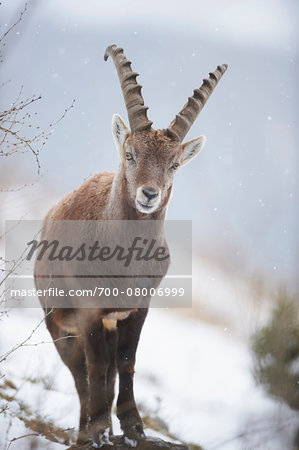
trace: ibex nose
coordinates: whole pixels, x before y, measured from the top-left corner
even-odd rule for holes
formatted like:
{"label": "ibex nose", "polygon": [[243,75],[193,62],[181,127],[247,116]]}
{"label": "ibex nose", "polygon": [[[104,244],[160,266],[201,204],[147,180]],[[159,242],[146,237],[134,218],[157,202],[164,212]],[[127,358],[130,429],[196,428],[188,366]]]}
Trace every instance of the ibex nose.
{"label": "ibex nose", "polygon": [[149,201],[157,197],[158,196],[158,192],[155,188],[147,186],[146,186],[142,188],[142,190],[143,194],[147,197],[148,201]]}

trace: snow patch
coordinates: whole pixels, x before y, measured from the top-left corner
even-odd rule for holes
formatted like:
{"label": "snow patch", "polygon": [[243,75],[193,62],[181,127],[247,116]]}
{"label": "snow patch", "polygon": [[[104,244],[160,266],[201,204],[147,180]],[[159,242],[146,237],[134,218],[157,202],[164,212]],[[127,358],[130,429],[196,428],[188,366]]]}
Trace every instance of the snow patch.
{"label": "snow patch", "polygon": [[124,438],[124,443],[128,446],[134,448],[132,447],[137,447],[137,442],[138,444],[137,440],[131,439],[126,436]]}

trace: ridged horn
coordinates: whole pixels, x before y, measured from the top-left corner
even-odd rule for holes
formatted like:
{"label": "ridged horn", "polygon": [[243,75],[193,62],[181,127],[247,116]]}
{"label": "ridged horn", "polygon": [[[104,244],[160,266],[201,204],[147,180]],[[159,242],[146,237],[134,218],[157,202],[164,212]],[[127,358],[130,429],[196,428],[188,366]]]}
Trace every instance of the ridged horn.
{"label": "ridged horn", "polygon": [[103,60],[107,61],[108,57],[111,56],[116,67],[122,90],[127,110],[131,131],[133,133],[151,128],[152,122],[148,119],[147,114],[148,107],[144,105],[144,101],[141,92],[142,86],[137,83],[136,78],[139,74],[132,71],[131,62],[125,56],[122,48],[120,48],[115,45],[111,45],[107,47]]}
{"label": "ridged horn", "polygon": [[212,93],[214,89],[223,75],[227,69],[227,63],[222,65],[218,65],[216,70],[210,73],[208,79],[204,79],[202,85],[199,89],[195,89],[192,97],[189,97],[187,102],[182,109],[176,116],[169,126],[168,129],[169,134],[177,138],[182,142],[187,133]]}

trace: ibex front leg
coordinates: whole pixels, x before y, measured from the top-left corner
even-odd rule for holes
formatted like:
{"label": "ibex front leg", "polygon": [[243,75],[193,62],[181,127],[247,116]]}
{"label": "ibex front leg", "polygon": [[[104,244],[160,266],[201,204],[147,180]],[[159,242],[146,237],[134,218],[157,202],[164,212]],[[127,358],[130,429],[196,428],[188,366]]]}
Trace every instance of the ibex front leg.
{"label": "ibex front leg", "polygon": [[110,359],[105,337],[102,321],[100,323],[94,324],[85,331],[85,345],[86,353],[89,388],[89,404],[88,408],[89,422],[89,435],[93,443],[93,447],[100,448],[105,444],[112,445],[109,439],[111,431],[111,420],[107,397],[107,370],[109,366]]}
{"label": "ibex front leg", "polygon": [[119,394],[117,402],[117,415],[120,421],[126,443],[135,447],[135,441],[145,437],[143,430],[143,424],[135,403],[133,388],[133,381],[136,351],[142,327],[148,311],[147,309],[139,309],[137,313],[133,313],[126,319],[118,322],[118,341],[117,360],[119,375]]}

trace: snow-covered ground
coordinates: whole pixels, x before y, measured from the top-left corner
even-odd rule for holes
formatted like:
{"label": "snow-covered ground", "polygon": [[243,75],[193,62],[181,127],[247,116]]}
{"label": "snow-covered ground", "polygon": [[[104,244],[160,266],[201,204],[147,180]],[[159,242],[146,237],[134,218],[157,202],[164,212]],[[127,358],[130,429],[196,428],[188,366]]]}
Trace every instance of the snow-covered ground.
{"label": "snow-covered ground", "polygon": [[[291,449],[294,432],[299,424],[299,419],[287,406],[266,396],[262,389],[255,385],[252,375],[252,361],[246,337],[248,329],[245,324],[253,320],[251,313],[249,298],[243,298],[246,294],[246,283],[241,281],[237,290],[233,292],[235,284],[220,269],[198,262],[194,268],[194,288],[200,293],[194,297],[194,309],[181,311],[151,309],[143,330],[138,350],[135,380],[135,393],[142,410],[159,417],[168,425],[170,433],[185,441],[198,444],[209,450],[217,449],[232,450],[239,449],[272,450]],[[34,411],[63,428],[76,427],[78,422],[79,405],[71,375],[61,362],[46,330],[43,322],[27,343],[39,343],[35,346],[26,346],[17,350],[0,365],[1,372],[17,386],[16,398],[20,399]],[[42,318],[42,310],[12,310],[1,322],[0,355],[27,336]],[[9,414],[0,414],[0,448],[6,449],[11,439],[30,433],[19,419],[11,419]],[[201,319],[199,311],[208,311],[209,301],[217,319],[214,323]],[[38,438],[38,448],[63,449],[64,445],[51,443],[42,438]],[[26,438],[12,442],[10,449],[26,449]],[[118,422],[114,417],[114,432],[120,432]],[[209,285],[210,278],[215,286],[214,291]],[[13,401],[10,406],[11,413],[16,405]],[[202,279],[200,291],[197,279]],[[242,318],[243,311],[243,325],[238,323]],[[242,326],[247,330],[241,334]],[[147,434],[155,434],[150,429]]]}
{"label": "snow-covered ground", "polygon": [[[184,441],[202,445],[206,450],[221,449],[227,450],[246,449],[291,449],[294,433],[299,424],[298,418],[287,406],[266,396],[262,389],[255,385],[252,375],[252,362],[249,346],[249,339],[255,329],[267,320],[271,309],[270,294],[257,283],[239,273],[228,270],[211,260],[203,259],[195,255],[193,262],[193,309],[175,310],[151,309],[143,330],[138,350],[135,381],[135,393],[142,412],[158,417],[168,425],[170,434]],[[13,382],[17,389],[7,386],[6,394],[15,396],[17,400],[9,403],[9,410],[0,415],[0,449],[7,449],[11,439],[33,433],[15,415],[20,413],[20,401],[34,413],[64,429],[76,427],[78,423],[79,404],[71,375],[58,356],[43,322],[24,346],[12,353],[0,366],[1,385],[7,380]],[[0,356],[27,337],[43,317],[42,309],[14,309],[0,321]],[[11,202],[2,201],[2,210],[6,218],[13,219],[26,215],[25,219],[41,217],[49,206],[40,204],[41,191],[33,186],[13,194],[17,209],[10,210]],[[64,449],[66,445],[53,443],[42,437],[34,437],[37,448]],[[11,442],[11,449],[29,449],[33,436]],[[114,416],[114,433],[120,433],[118,421]],[[0,411],[7,402],[0,398]],[[148,430],[148,434],[155,435],[156,431]],[[55,204],[54,198],[48,203]]]}

